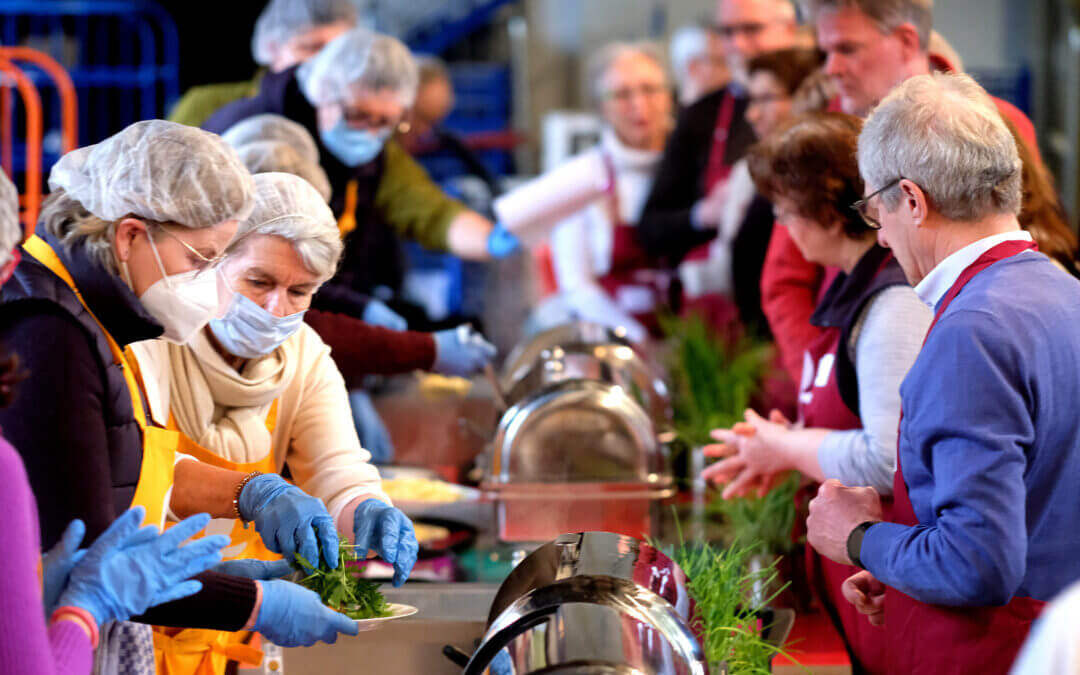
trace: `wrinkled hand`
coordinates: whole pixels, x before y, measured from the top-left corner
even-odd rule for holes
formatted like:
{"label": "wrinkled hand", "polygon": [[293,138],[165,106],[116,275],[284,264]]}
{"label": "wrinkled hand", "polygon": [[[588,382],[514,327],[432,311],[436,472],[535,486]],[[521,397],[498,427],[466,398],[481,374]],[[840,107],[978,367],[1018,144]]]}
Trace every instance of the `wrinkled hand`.
{"label": "wrinkled hand", "polygon": [[214,572],[256,580],[268,580],[281,578],[291,573],[294,569],[288,560],[266,561],[254,559],[237,559],[223,562],[212,569]]}
{"label": "wrinkled hand", "polygon": [[408,327],[407,321],[384,303],[371,297],[366,305],[361,319],[366,323],[379,326],[396,331],[405,331]]}
{"label": "wrinkled hand", "polygon": [[84,522],[76,519],[71,521],[58,542],[46,553],[42,556],[43,601],[46,617],[50,616],[57,606],[57,602],[62,591],[67,584],[71,570],[85,555],[87,549],[79,549],[86,530]]}
{"label": "wrinkled hand", "polygon": [[393,586],[398,587],[404,583],[416,562],[419,548],[412,523],[400,510],[374,498],[370,498],[359,504],[354,512],[354,542],[360,551],[374,550],[385,561],[394,566]]}
{"label": "wrinkled hand", "polygon": [[201,583],[190,578],[221,562],[221,549],[229,544],[229,538],[219,535],[206,537],[182,546],[183,542],[205,527],[210,519],[208,514],[200,514],[184,520],[160,535],[155,527],[138,527],[145,515],[143,507],[135,507],[122,514],[94,543],[71,571],[68,584],[58,600],[60,605],[80,607],[88,611],[99,624],[111,620],[123,620],[142,613],[151,607],[192,595],[201,589]]}
{"label": "wrinkled hand", "polygon": [[510,257],[521,250],[521,244],[520,240],[500,223],[496,223],[488,237],[487,242],[487,249],[492,258],[499,259]]}
{"label": "wrinkled hand", "polygon": [[829,479],[821,485],[815,498],[810,502],[807,523],[807,540],[819,553],[835,562],[848,565],[853,564],[847,553],[847,540],[852,531],[864,521],[882,521],[882,509],[879,494],[871,487],[845,487],[839,480]]}
{"label": "wrinkled hand", "polygon": [[305,493],[299,488],[288,483],[277,474],[265,474],[255,477],[246,484],[239,498],[239,510],[243,519],[252,521],[268,549],[283,556],[288,561],[292,561],[298,552],[316,568],[319,564],[320,546],[325,560],[331,568],[336,568],[338,560],[338,535],[333,521],[322,501]]}
{"label": "wrinkled hand", "polygon": [[354,620],[324,605],[317,593],[285,580],[258,581],[262,590],[262,602],[253,629],[262,634],[272,642],[283,647],[308,647],[320,641],[334,645],[339,633],[356,636],[358,627]]}
{"label": "wrinkled hand", "polygon": [[846,579],[842,585],[842,593],[845,599],[856,607],[859,612],[867,616],[870,625],[880,626],[884,624],[884,605],[885,585],[872,576],[870,572],[864,570]]}
{"label": "wrinkled hand", "polygon": [[735,425],[730,429],[716,429],[710,434],[719,444],[706,446],[703,451],[706,457],[726,458],[707,468],[702,474],[705,479],[718,484],[727,483],[722,495],[724,499],[746,496],[754,492],[762,494],[772,487],[792,465],[783,448],[784,438],[792,425],[778,410],[770,412],[770,419],[766,420],[749,408],[744,415],[746,421]]}
{"label": "wrinkled hand", "polygon": [[470,376],[482,370],[495,357],[497,350],[469,325],[463,324],[455,329],[440,331],[434,334],[436,349],[436,357],[431,371],[443,374],[464,377]]}

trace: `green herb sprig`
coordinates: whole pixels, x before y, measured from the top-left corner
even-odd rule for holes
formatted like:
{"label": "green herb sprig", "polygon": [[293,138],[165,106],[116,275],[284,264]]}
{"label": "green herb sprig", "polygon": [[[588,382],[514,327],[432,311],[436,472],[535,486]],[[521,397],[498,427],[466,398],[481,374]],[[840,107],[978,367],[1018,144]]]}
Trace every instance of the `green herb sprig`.
{"label": "green herb sprig", "polygon": [[295,556],[294,567],[307,575],[299,584],[317,593],[327,606],[353,619],[359,620],[391,616],[390,607],[374,582],[360,578],[355,574],[363,570],[353,570],[346,564],[358,560],[354,547],[346,543],[346,539],[341,536],[339,545],[338,566],[332,570],[323,558],[317,568],[298,553]]}
{"label": "green herb sprig", "polygon": [[756,554],[773,555],[785,554],[793,550],[797,542],[792,537],[796,516],[795,495],[800,487],[801,477],[797,472],[791,472],[787,479],[762,497],[752,496],[725,500],[718,489],[707,509],[708,514],[720,516],[730,530],[730,538],[754,543],[752,552]]}

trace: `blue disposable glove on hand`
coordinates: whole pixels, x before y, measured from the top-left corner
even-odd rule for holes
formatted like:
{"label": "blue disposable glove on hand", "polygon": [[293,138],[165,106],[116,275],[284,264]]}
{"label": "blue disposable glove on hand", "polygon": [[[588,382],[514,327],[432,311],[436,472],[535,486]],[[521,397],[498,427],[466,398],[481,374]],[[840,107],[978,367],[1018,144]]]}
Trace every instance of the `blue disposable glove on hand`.
{"label": "blue disposable glove on hand", "polygon": [[336,568],[339,556],[339,543],[335,525],[322,501],[305,493],[276,474],[263,474],[252,479],[245,485],[238,502],[239,511],[243,519],[253,521],[267,549],[283,556],[290,563],[298,552],[313,566],[318,568],[320,551],[330,568]]}
{"label": "blue disposable glove on hand", "polygon": [[468,325],[461,325],[455,329],[440,331],[434,334],[436,349],[436,357],[431,371],[443,374],[460,376],[464,377],[473,375],[483,369],[495,356],[498,350]]}
{"label": "blue disposable glove on hand", "polygon": [[43,596],[43,605],[47,618],[56,609],[59,596],[68,582],[70,572],[86,553],[86,549],[79,550],[79,546],[85,534],[85,525],[80,519],[74,519],[68,526],[60,539],[42,558]]}
{"label": "blue disposable glove on hand", "polygon": [[354,424],[362,447],[370,453],[372,464],[387,464],[393,461],[395,451],[391,438],[369,395],[365,391],[357,389],[349,393],[349,398]]}
{"label": "blue disposable glove on hand", "polygon": [[206,526],[210,519],[209,514],[202,514],[186,519],[159,535],[154,527],[139,528],[146,511],[141,507],[135,507],[124,513],[90,546],[85,555],[71,570],[68,583],[58,601],[59,605],[79,607],[88,611],[99,624],[112,620],[125,620],[131,616],[141,614],[151,607],[192,595],[201,589],[201,583],[189,578],[212,567],[221,561],[221,549],[229,544],[229,538],[219,535],[209,536],[181,546],[183,542]]}
{"label": "blue disposable glove on hand", "polygon": [[393,586],[398,587],[404,583],[416,562],[419,548],[412,523],[400,510],[374,498],[370,498],[359,504],[354,512],[354,542],[361,557],[367,550],[373,550],[388,563],[394,566]]}
{"label": "blue disposable glove on hand", "polygon": [[237,559],[224,562],[214,567],[212,571],[219,573],[256,580],[267,580],[278,579],[293,572],[293,568],[290,562],[286,560],[268,561],[253,559]]}
{"label": "blue disposable glove on hand", "polygon": [[361,318],[364,322],[397,331],[402,331],[407,330],[408,326],[407,321],[402,317],[391,309],[385,303],[373,298],[368,301]]}
{"label": "blue disposable glove on hand", "polygon": [[488,237],[487,242],[488,253],[494,258],[498,259],[510,257],[516,253],[521,249],[521,242],[514,234],[509,231],[501,224],[496,223]]}
{"label": "blue disposable glove on hand", "polygon": [[259,581],[262,591],[261,606],[253,628],[274,643],[283,647],[308,647],[320,641],[332,644],[336,642],[338,632],[355,636],[359,628],[354,620],[325,606],[317,594],[292,582],[281,580]]}

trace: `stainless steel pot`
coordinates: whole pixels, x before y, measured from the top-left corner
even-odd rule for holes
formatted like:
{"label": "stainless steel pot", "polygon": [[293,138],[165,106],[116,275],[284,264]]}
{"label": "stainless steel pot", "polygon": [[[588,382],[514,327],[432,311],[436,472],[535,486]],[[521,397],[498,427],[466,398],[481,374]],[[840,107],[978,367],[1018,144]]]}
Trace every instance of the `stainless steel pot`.
{"label": "stainless steel pot", "polygon": [[534,551],[507,578],[493,602],[487,634],[465,668],[465,675],[516,675],[535,672],[576,674],[706,675],[702,647],[688,625],[693,609],[682,570],[662,552],[633,538],[606,532],[566,534]]}

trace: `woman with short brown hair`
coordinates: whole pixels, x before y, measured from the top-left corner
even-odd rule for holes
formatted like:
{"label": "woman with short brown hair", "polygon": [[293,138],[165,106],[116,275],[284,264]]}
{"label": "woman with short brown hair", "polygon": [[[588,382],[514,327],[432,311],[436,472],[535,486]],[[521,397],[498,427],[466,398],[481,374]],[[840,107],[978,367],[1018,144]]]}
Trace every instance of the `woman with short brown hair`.
{"label": "woman with short brown hair", "polygon": [[[773,202],[778,224],[783,225],[808,261],[842,270],[818,304],[811,320],[823,333],[804,353],[797,423],[790,424],[774,410],[767,421],[752,410],[746,411],[746,422],[712,434],[723,444],[706,447],[706,455],[727,457],[706,471],[707,478],[727,484],[725,498],[766,487],[778,473],[796,470],[818,482],[839,478],[845,485],[872,486],[885,496],[892,493],[900,404],[899,385],[916,358],[932,317],[929,308],[917,297],[892,254],[877,244],[876,224],[855,158],[861,120],[841,113],[813,113],[798,118],[751,149],[748,166],[758,189]],[[869,622],[842,598],[841,585],[855,570],[818,557],[809,550],[813,583],[845,636],[854,660],[869,672],[881,672],[881,651]]]}

